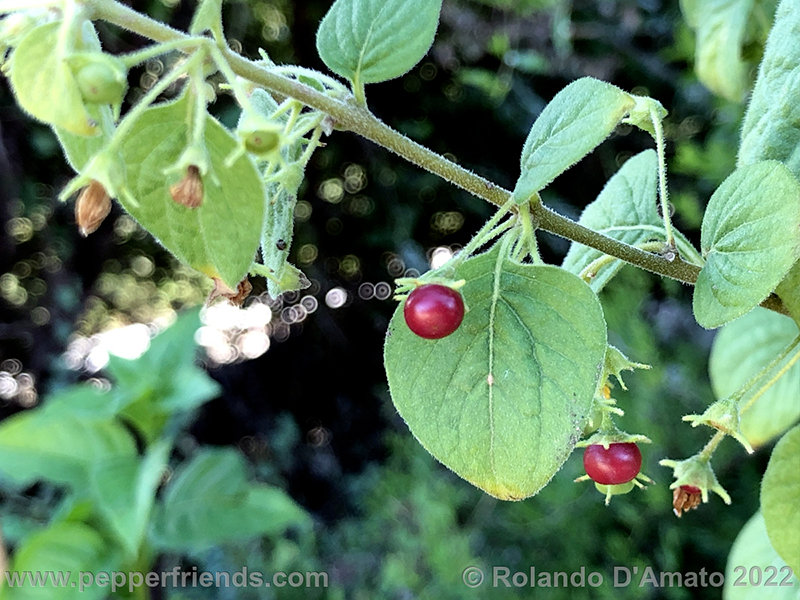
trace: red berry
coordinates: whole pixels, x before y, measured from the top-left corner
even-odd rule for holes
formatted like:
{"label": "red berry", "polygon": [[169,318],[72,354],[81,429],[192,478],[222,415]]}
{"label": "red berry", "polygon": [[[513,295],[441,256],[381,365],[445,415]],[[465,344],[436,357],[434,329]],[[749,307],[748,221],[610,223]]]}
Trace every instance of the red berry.
{"label": "red berry", "polygon": [[404,308],[404,318],[409,328],[418,336],[428,339],[438,339],[448,336],[458,328],[462,321],[465,310],[463,300],[460,293],[446,286],[437,284],[427,284],[416,288],[408,295]]}
{"label": "red berry", "polygon": [[689,485],[682,485],[681,484],[680,489],[688,494],[699,494],[701,493],[701,489],[697,487]]}
{"label": "red berry", "polygon": [[633,480],[640,470],[642,461],[641,453],[636,443],[611,443],[607,450],[600,444],[591,445],[586,448],[583,458],[584,467],[589,477],[597,483],[605,485],[612,485],[625,483]]}

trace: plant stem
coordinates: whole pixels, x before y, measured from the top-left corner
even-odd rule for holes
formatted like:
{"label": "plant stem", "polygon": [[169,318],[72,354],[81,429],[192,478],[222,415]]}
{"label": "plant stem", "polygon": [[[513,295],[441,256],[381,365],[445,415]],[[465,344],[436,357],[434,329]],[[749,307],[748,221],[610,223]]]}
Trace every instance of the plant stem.
{"label": "plant stem", "polygon": [[666,243],[669,248],[675,248],[675,241],[672,227],[666,180],[666,171],[665,144],[662,124],[660,119],[656,113],[655,107],[651,103],[650,110],[650,114],[654,129],[658,161],[659,194],[666,238]]}
{"label": "plant stem", "polygon": [[721,442],[726,436],[727,434],[721,431],[717,431],[712,437],[706,445],[699,454],[699,457],[706,462],[709,461],[713,453]]}
{"label": "plant stem", "polygon": [[[478,197],[502,207],[509,200],[511,193],[488,180],[452,162],[397,132],[351,98],[339,100],[239,55],[228,48],[221,48],[220,52],[234,73],[281,95],[294,98],[306,105],[330,116],[336,128],[352,131],[394,152],[410,162],[432,173]],[[554,212],[539,202],[531,204],[531,215],[538,228],[596,249],[654,273],[692,284],[696,282],[700,268],[677,257],[673,260],[643,251],[582,226]],[[115,0],[85,0],[87,8],[95,18],[104,20],[160,43],[192,38],[185,33],[143,15]],[[786,311],[778,297],[772,296],[761,305],[785,314]],[[666,239],[671,240],[670,229]]]}
{"label": "plant stem", "polygon": [[147,47],[141,50],[119,55],[119,57],[129,69],[148,60],[175,50],[182,50],[187,51],[196,48],[205,44],[206,42],[197,40],[192,37],[187,39],[179,39],[169,43],[165,43]]}
{"label": "plant stem", "polygon": [[563,216],[540,204],[538,208],[534,207],[534,217],[539,217],[539,228],[588,246],[657,274],[664,275],[688,284],[694,284],[700,271],[700,267],[684,261],[679,256],[670,261],[656,254],[650,253],[598,233],[583,226]]}
{"label": "plant stem", "polygon": [[184,63],[175,65],[171,71],[164,77],[156,82],[126,115],[125,117],[119,124],[108,143],[107,149],[116,149],[121,143],[129,131],[136,121],[158,97],[162,93],[171,85],[187,72],[191,70],[196,63],[202,59],[201,55],[195,54],[188,58]]}
{"label": "plant stem", "polygon": [[[462,249],[462,250],[451,259],[451,266],[454,267],[470,256],[480,247],[496,237],[498,234],[498,224],[509,212],[513,206],[513,202],[508,202],[491,217]],[[508,227],[505,227],[499,231],[503,231]],[[512,225],[507,222],[507,226]]]}

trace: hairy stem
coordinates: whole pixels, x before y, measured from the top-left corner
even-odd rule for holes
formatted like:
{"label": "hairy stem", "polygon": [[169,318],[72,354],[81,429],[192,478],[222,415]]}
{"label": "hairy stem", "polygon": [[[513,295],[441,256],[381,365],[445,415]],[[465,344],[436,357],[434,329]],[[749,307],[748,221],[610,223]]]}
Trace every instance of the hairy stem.
{"label": "hairy stem", "polygon": [[704,447],[699,454],[699,455],[703,461],[708,462],[716,449],[727,434],[721,431],[717,431],[712,437],[709,441]]}
{"label": "hairy stem", "polygon": [[[354,132],[394,152],[410,162],[483,199],[498,206],[503,206],[509,200],[510,192],[402,135],[384,123],[351,96],[341,101],[284,75],[280,71],[244,58],[227,47],[219,50],[234,73],[283,96],[295,98],[304,104],[330,116],[336,128]],[[531,206],[531,218],[538,228],[596,249],[649,271],[690,284],[695,284],[700,268],[677,257],[673,260],[638,249],[582,226],[534,201]],[[139,13],[113,0],[86,0],[86,6],[96,18],[104,20],[158,42],[171,42],[192,37],[182,32]],[[786,313],[780,300],[774,296],[765,300],[764,307]]]}
{"label": "hairy stem", "polygon": [[665,142],[661,120],[656,113],[654,106],[650,105],[650,114],[654,130],[657,150],[658,162],[659,193],[660,203],[666,237],[666,243],[669,248],[675,248],[675,242],[672,227],[666,180]]}
{"label": "hairy stem", "polygon": [[658,255],[637,248],[598,233],[579,224],[561,215],[540,204],[534,211],[534,217],[539,219],[539,228],[588,246],[657,274],[664,275],[688,284],[695,284],[701,267],[684,261],[679,256],[670,261]]}

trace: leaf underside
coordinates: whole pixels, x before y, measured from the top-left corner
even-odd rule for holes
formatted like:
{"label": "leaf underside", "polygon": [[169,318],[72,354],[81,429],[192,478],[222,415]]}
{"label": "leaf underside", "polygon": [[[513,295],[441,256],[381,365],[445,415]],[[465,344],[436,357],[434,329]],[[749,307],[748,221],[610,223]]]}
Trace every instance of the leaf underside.
{"label": "leaf underside", "polygon": [[440,340],[425,340],[413,334],[404,322],[401,304],[391,320],[385,348],[385,363],[392,399],[414,435],[431,454],[457,474],[493,496],[514,501],[534,494],[549,481],[571,452],[580,435],[581,425],[588,411],[606,351],[606,326],[598,299],[582,280],[557,267],[522,265],[500,257],[498,248],[463,262],[454,275],[467,281],[461,291],[469,308],[458,331]]}

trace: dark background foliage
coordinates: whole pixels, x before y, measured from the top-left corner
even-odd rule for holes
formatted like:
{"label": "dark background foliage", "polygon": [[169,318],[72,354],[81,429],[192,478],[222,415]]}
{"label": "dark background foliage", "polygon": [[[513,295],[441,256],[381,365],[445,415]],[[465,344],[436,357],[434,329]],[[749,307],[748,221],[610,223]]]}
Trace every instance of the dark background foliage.
{"label": "dark background foliage", "polygon": [[[578,451],[540,494],[521,503],[505,503],[491,499],[439,466],[415,441],[391,406],[382,366],[382,341],[394,301],[360,298],[359,285],[391,280],[406,268],[425,270],[432,248],[463,244],[491,212],[488,206],[351,133],[335,133],[309,164],[292,256],[313,281],[320,308],[257,359],[210,369],[225,393],[202,408],[182,444],[239,445],[260,478],[282,486],[315,517],[315,535],[245,542],[184,559],[203,568],[313,569],[329,571],[332,585],[320,598],[462,598],[470,592],[459,580],[466,565],[506,565],[513,571],[599,571],[608,582],[599,589],[550,590],[551,597],[719,598],[718,589],[611,587],[614,565],[669,571],[724,571],[726,555],[739,529],[758,506],[758,479],[767,461],[765,450],[747,458],[732,442],[724,444],[716,460],[717,474],[735,501],[728,508],[717,498],[678,521],[672,514],[668,471],[656,465],[659,458],[690,456],[704,443],[707,433],[681,424],[680,415],[701,409],[712,399],[705,365],[712,335],[695,325],[687,288],[627,269],[603,294],[612,343],[654,369],[627,377],[629,391],[615,394],[626,413],[621,427],[650,436],[643,469],[658,485],[614,499],[608,508],[590,485],[571,482],[582,470]],[[570,80],[588,74],[657,98],[670,112],[667,123],[672,196],[679,228],[696,241],[702,207],[714,187],[732,169],[742,107],[716,99],[696,80],[691,66],[692,42],[675,2],[446,0],[437,40],[427,58],[406,77],[367,89],[370,108],[393,127],[507,188],[517,177],[519,152],[529,126],[546,102]],[[0,413],[9,415],[88,374],[68,369],[61,357],[75,333],[88,335],[115,324],[150,320],[164,311],[202,303],[209,286],[181,267],[117,208],[94,235],[80,239],[73,222],[72,203],[59,204],[55,196],[70,174],[50,131],[18,111],[3,79],[0,89],[0,311],[0,367],[17,383],[3,398]],[[252,0],[225,4],[226,33],[251,58],[263,46],[274,60],[325,70],[315,51],[314,35],[329,1]],[[625,159],[653,143],[646,135],[622,126],[607,143],[554,183],[544,201],[575,218]],[[178,27],[187,27],[194,4],[147,0],[131,4]],[[221,590],[216,597],[311,597],[311,591]],[[143,40],[101,27],[107,51],[138,49]],[[542,234],[544,259],[558,264],[568,248],[564,240]],[[326,306],[325,293],[336,286],[348,291],[349,302],[339,309]],[[231,102],[222,95],[213,110],[226,123],[236,120]],[[498,597],[530,597],[532,589],[495,590]],[[141,85],[144,70],[131,74],[131,87]],[[164,597],[195,597],[177,590]]]}

